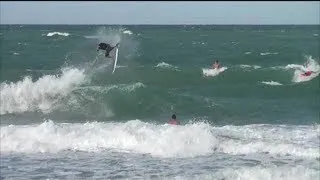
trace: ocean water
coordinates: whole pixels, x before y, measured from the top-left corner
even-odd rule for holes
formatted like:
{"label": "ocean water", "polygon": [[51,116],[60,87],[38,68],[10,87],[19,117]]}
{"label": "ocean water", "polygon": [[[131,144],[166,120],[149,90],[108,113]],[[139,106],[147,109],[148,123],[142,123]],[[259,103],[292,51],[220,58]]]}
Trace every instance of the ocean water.
{"label": "ocean water", "polygon": [[[246,180],[257,179],[261,180],[292,179],[316,180],[320,178],[320,124],[319,116],[320,26],[167,26],[153,25],[111,26],[15,25],[1,25],[0,40],[0,51],[1,71],[0,82],[0,111],[1,139],[0,143],[1,163],[1,179],[203,179]],[[112,74],[113,58],[105,58],[103,52],[97,52],[96,47],[99,42],[107,42],[114,45],[120,41],[119,56],[116,71]],[[176,114],[182,125],[176,126],[167,124],[172,114]],[[219,60],[224,71],[218,71],[210,69],[215,60]],[[314,71],[309,77],[301,75],[307,71]]]}

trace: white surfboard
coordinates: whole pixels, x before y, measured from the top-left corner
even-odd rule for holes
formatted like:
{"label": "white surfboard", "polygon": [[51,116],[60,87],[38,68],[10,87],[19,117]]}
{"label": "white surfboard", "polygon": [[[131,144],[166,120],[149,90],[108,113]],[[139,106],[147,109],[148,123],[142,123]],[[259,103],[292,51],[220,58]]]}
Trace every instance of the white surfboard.
{"label": "white surfboard", "polygon": [[116,53],[115,57],[113,70],[112,75],[114,73],[117,65],[118,55],[118,48],[116,48]]}
{"label": "white surfboard", "polygon": [[226,67],[222,67],[218,69],[206,69],[204,68],[202,69],[204,77],[205,76],[216,76],[223,72],[228,68]]}

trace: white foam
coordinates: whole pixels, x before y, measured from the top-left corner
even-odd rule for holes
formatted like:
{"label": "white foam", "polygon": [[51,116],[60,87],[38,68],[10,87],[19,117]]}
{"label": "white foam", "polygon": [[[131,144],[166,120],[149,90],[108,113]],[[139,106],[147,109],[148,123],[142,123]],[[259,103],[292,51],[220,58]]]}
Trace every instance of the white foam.
{"label": "white foam", "polygon": [[24,43],[18,42],[18,45],[28,45],[28,43]]}
{"label": "white foam", "polygon": [[313,34],[314,36],[318,36],[318,34]]}
{"label": "white foam", "polygon": [[237,45],[241,42],[236,42],[232,41],[232,43],[231,41],[232,45],[236,46]]}
{"label": "white foam", "polygon": [[13,55],[21,55],[19,53],[15,52],[14,51]]}
{"label": "white foam", "polygon": [[22,80],[17,82],[3,83],[0,84],[0,92],[1,96],[0,100],[1,104],[0,109],[0,114],[15,113],[19,113],[29,111],[35,111],[39,110],[43,112],[50,112],[57,101],[61,98],[67,95],[72,92],[74,88],[78,86],[84,82],[85,78],[84,70],[74,69],[63,69],[61,76],[55,75],[45,75],[41,77],[35,82],[32,81],[31,77],[27,76]]}
{"label": "white foam", "polygon": [[173,67],[173,66],[167,63],[163,62],[159,63],[154,67]]}
{"label": "white foam", "polygon": [[248,65],[240,65],[241,68],[250,68],[252,66]]}
{"label": "white foam", "polygon": [[245,52],[244,54],[248,55],[252,53],[253,52]]}
{"label": "white foam", "polygon": [[243,68],[250,68],[259,69],[262,67],[258,65],[249,65],[241,64],[240,67]]}
{"label": "white foam", "polygon": [[93,86],[78,88],[79,89],[89,89],[95,91],[104,93],[108,93],[111,90],[115,89],[119,89],[120,91],[131,92],[132,92],[139,88],[143,88],[147,86],[140,82],[135,82],[137,83],[123,84],[119,84],[104,86]]}
{"label": "white foam", "polygon": [[274,155],[286,156],[288,155],[306,158],[320,158],[320,153],[318,149],[319,141],[318,134],[319,126],[314,127],[312,126],[293,126],[265,125],[247,125],[245,126],[227,126],[216,128],[214,132],[220,136],[227,138],[222,140],[218,147],[218,151],[230,154],[239,155],[259,153],[266,153]]}
{"label": "white foam", "polygon": [[199,44],[203,45],[206,45],[207,43],[208,42],[198,41],[192,41],[193,46],[194,45],[198,44],[201,45]]}
{"label": "white foam", "polygon": [[204,68],[202,70],[203,75],[206,76],[211,76],[213,77],[218,75],[228,69],[226,68],[228,67],[222,67],[218,69],[211,69],[213,68],[208,69]]}
{"label": "white foam", "polygon": [[128,68],[128,66],[124,66],[120,65],[118,66],[117,64],[117,68]]}
{"label": "white foam", "polygon": [[[320,67],[318,63],[310,56],[307,56],[305,57],[307,61],[306,60],[305,65],[290,64],[285,67],[284,69],[295,69],[294,76],[293,74],[292,82],[302,82],[309,81],[313,79],[319,75],[320,71]],[[308,71],[312,71],[315,73],[313,73],[309,76],[304,76],[301,74]]]}
{"label": "white foam", "polygon": [[168,125],[169,124],[158,125],[142,122],[138,120],[132,120],[125,123],[100,123],[96,122],[71,124],[67,123],[57,124],[51,121],[48,121],[38,125],[10,125],[1,127],[1,153],[8,152],[39,153],[37,152],[57,152],[67,150],[76,150],[90,152],[96,152],[110,149],[123,152],[123,151],[139,153],[162,157],[191,157],[219,152],[235,155],[246,155],[258,153],[267,153],[276,156],[305,158],[312,159],[319,158],[319,153],[318,146],[319,142],[317,130],[310,126],[298,127],[261,126],[257,125],[243,126],[237,126],[213,127],[205,123],[188,124],[180,126]]}
{"label": "white foam", "polygon": [[261,56],[272,55],[277,55],[279,53],[277,52],[272,53],[274,52],[264,52],[260,53]]}
{"label": "white foam", "polygon": [[174,156],[192,156],[210,153],[211,149],[214,144],[215,138],[210,135],[209,126],[205,124],[196,124],[183,126],[163,125],[154,125],[135,120],[125,123],[97,123],[97,122],[81,124],[56,124],[51,121],[45,122],[39,125],[17,126],[9,126],[1,127],[1,152],[23,152],[27,153],[46,152],[56,152],[64,150],[97,151],[108,149],[112,149],[120,151],[131,151],[144,154],[148,153],[155,156],[169,157]]}
{"label": "white foam", "polygon": [[281,69],[281,70],[285,69],[286,70],[285,66],[273,66],[275,67],[270,67],[270,69],[277,70]]}
{"label": "white foam", "polygon": [[260,69],[262,67],[258,65],[253,65],[253,68],[256,69]]}
{"label": "white foam", "polygon": [[178,70],[178,67],[172,65],[165,62],[161,62],[159,63],[154,67],[166,69],[171,69]]}
{"label": "white foam", "polygon": [[56,35],[64,36],[68,36],[71,34],[64,32],[50,32],[46,34],[48,35],[46,36],[50,37]]}
{"label": "white foam", "polygon": [[123,34],[127,34],[132,35],[133,33],[133,32],[125,28],[120,28],[120,30]]}
{"label": "white foam", "polygon": [[278,85],[284,85],[280,83],[275,81],[262,81],[261,83],[273,86]]}
{"label": "white foam", "polygon": [[133,33],[129,30],[124,30],[123,33],[126,34],[132,35]]}
{"label": "white foam", "polygon": [[88,35],[83,37],[86,37],[84,38],[91,39],[101,39],[105,36],[99,35]]}
{"label": "white foam", "polygon": [[271,167],[256,166],[258,167],[249,167],[231,168],[223,169],[215,173],[208,174],[204,175],[197,175],[194,177],[176,177],[175,179],[213,179],[236,180],[315,180],[320,178],[319,171],[299,165],[295,167],[286,166],[278,167],[273,166]]}

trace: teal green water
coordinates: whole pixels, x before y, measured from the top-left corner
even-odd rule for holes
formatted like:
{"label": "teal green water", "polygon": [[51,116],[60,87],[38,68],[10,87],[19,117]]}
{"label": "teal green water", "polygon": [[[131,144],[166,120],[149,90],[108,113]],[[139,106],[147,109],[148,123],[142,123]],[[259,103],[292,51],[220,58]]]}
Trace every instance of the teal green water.
{"label": "teal green water", "polygon": [[[0,39],[0,52],[1,68],[0,85],[1,179],[139,179],[255,179],[319,179],[319,72],[319,26],[32,26],[1,26]],[[99,42],[120,43],[118,66],[112,75],[113,60],[104,57],[104,52],[96,52],[96,46]],[[206,74],[206,68],[210,68],[214,60],[219,60],[225,72]],[[179,126],[165,124],[174,112],[183,125]],[[313,71],[312,75],[305,77],[300,75],[306,71]]]}
{"label": "teal green water", "polygon": [[[126,121],[134,119],[164,124],[174,112],[183,124],[193,121],[207,121],[213,124],[310,124],[319,123],[319,75],[302,82],[292,80],[297,70],[289,66],[300,66],[311,59],[314,63],[312,68],[317,70],[319,62],[319,26],[44,26],[1,26],[1,45],[1,115],[2,123],[20,123],[41,121],[46,118],[70,122],[91,121]],[[107,62],[112,62],[96,51],[96,44],[102,41],[115,42],[120,41],[118,67],[113,75],[111,65],[107,67]],[[202,68],[210,68],[214,60],[219,60],[227,70],[216,76],[205,77],[202,72]],[[68,36],[60,35],[47,36],[52,32],[68,33]],[[65,75],[72,70],[85,70],[72,75]],[[264,82],[276,82],[282,85],[271,85]],[[23,78],[31,76],[32,82]]]}

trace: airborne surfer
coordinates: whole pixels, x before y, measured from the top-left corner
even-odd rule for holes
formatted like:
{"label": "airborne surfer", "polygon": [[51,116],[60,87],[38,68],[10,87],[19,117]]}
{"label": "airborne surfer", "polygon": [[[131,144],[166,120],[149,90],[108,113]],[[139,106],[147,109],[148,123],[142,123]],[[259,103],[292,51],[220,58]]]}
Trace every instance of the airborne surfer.
{"label": "airborne surfer", "polygon": [[115,44],[117,45],[113,47],[109,44],[105,43],[100,43],[97,48],[97,51],[101,50],[105,50],[106,51],[105,56],[105,57],[109,57],[110,59],[110,54],[109,54],[114,48],[119,46],[119,43]]}

